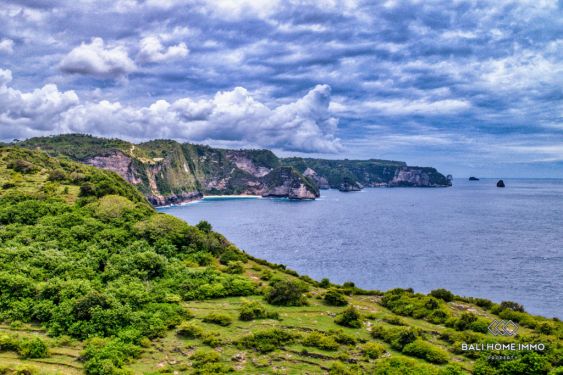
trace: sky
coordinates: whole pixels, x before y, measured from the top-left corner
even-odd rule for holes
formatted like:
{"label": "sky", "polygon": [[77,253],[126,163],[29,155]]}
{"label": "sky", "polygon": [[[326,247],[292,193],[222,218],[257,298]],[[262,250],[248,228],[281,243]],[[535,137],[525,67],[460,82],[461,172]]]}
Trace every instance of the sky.
{"label": "sky", "polygon": [[0,141],[63,133],[85,133],[134,141],[164,138],[231,148],[270,148],[279,155],[359,159],[379,158],[406,161],[409,165],[432,166],[455,177],[563,177],[563,1],[458,1],[248,0],[226,1],[175,0],[17,1],[2,0],[0,10]]}

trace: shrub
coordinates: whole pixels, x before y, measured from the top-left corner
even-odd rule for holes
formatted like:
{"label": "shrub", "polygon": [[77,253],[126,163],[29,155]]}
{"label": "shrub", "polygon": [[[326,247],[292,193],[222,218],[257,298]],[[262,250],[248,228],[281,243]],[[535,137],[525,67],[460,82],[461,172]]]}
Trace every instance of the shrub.
{"label": "shrub", "polygon": [[340,362],[334,362],[331,366],[329,372],[330,375],[354,375],[354,371],[353,373],[347,366]]}
{"label": "shrub", "polygon": [[427,360],[427,361],[432,363],[439,364],[447,363],[448,359],[447,353],[443,350],[431,344],[421,340],[422,339],[418,339],[406,345],[405,345],[402,351],[404,354]]}
{"label": "shrub", "polygon": [[37,171],[38,167],[32,163],[24,160],[19,159],[11,161],[7,164],[7,168],[24,174],[32,173]]}
{"label": "shrub", "polygon": [[449,291],[445,289],[441,288],[433,290],[429,294],[434,297],[442,300],[446,302],[451,302],[454,298],[454,294]]}
{"label": "shrub", "polygon": [[249,321],[257,319],[279,319],[279,315],[277,312],[269,311],[260,303],[256,301],[243,301],[240,311],[239,316],[239,320],[244,321]]}
{"label": "shrub", "polygon": [[398,326],[403,326],[407,324],[403,321],[403,320],[396,316],[390,316],[388,317],[384,317],[382,320],[387,323],[390,324]]}
{"label": "shrub", "polygon": [[0,351],[18,351],[19,347],[19,340],[14,336],[6,334],[0,334]]}
{"label": "shrub", "polygon": [[508,309],[518,312],[525,312],[524,306],[520,304],[515,302],[509,301],[502,301],[500,305],[500,311]]}
{"label": "shrub", "polygon": [[259,331],[244,337],[239,341],[239,345],[248,349],[253,349],[263,353],[265,353],[273,351],[285,344],[291,344],[295,339],[295,335],[285,330],[273,328],[269,330]]}
{"label": "shrub", "polygon": [[327,278],[323,278],[319,283],[319,287],[324,288],[326,288],[330,287],[331,284],[329,279]]}
{"label": "shrub", "polygon": [[334,306],[345,306],[349,303],[348,302],[343,294],[338,291],[334,289],[330,289],[325,293],[324,297],[324,301],[327,305]]}
{"label": "shrub", "polygon": [[244,263],[247,261],[247,257],[238,249],[234,246],[230,245],[223,251],[219,258],[220,263],[224,265],[228,265],[231,262],[238,261]]}
{"label": "shrub", "polygon": [[203,343],[211,347],[217,347],[225,343],[225,341],[219,332],[204,332],[200,337]]}
{"label": "shrub", "polygon": [[204,220],[201,220],[196,226],[197,228],[203,232],[208,233],[212,231],[212,225],[208,222]]}
{"label": "shrub", "polygon": [[93,338],[87,342],[86,348],[83,354],[85,361],[84,369],[88,375],[99,375],[118,374],[121,367],[123,367],[129,358],[136,357],[140,354],[141,348],[133,344],[124,342],[120,339],[116,338],[112,339],[98,338]]}
{"label": "shrub", "polygon": [[402,350],[404,346],[413,342],[417,339],[418,334],[416,330],[410,327],[393,327],[385,328],[382,326],[376,326],[372,328],[371,334],[373,338],[380,339],[390,344],[392,348],[398,350]]}
{"label": "shrub", "polygon": [[230,274],[242,274],[244,271],[243,263],[240,261],[230,261],[228,264],[226,269],[224,271]]}
{"label": "shrub", "polygon": [[214,312],[207,315],[207,316],[203,318],[203,322],[210,323],[222,326],[227,326],[231,324],[232,320],[231,316],[225,314],[217,313]]}
{"label": "shrub", "polygon": [[305,336],[302,342],[303,345],[312,347],[316,347],[320,349],[329,351],[333,351],[338,349],[338,344],[333,337],[327,335],[323,333],[317,331],[313,331]]}
{"label": "shrub", "polygon": [[43,358],[48,357],[48,348],[44,341],[37,337],[29,339],[23,339],[19,344],[18,350],[18,354],[24,359],[33,358]]}
{"label": "shrub", "polygon": [[375,359],[380,357],[386,351],[384,346],[378,343],[372,342],[368,342],[361,347],[362,353],[367,357],[371,359]]}
{"label": "shrub", "polygon": [[183,322],[178,328],[177,334],[185,338],[191,339],[200,337],[203,333],[203,328],[196,324],[192,322]]}
{"label": "shrub", "polygon": [[361,328],[361,320],[360,322],[361,317],[357,310],[352,306],[350,306],[341,313],[336,316],[334,320],[336,324],[352,328]]}
{"label": "shrub", "polygon": [[305,284],[299,281],[295,281],[282,279],[276,279],[271,282],[270,288],[266,295],[266,301],[272,305],[291,306],[301,306],[306,304],[306,300],[303,295],[308,289]]}
{"label": "shrub", "polygon": [[329,330],[327,333],[332,336],[333,336],[336,342],[340,344],[347,345],[354,345],[356,344],[356,340],[353,336],[348,334],[344,332],[340,329],[336,330]]}

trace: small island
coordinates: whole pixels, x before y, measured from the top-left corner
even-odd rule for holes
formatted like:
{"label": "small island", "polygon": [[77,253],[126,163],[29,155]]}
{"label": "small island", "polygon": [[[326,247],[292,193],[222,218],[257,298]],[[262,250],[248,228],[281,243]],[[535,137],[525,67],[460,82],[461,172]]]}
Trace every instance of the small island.
{"label": "small island", "polygon": [[476,177],[472,176],[470,178],[469,176],[469,181],[479,181],[480,179]]}

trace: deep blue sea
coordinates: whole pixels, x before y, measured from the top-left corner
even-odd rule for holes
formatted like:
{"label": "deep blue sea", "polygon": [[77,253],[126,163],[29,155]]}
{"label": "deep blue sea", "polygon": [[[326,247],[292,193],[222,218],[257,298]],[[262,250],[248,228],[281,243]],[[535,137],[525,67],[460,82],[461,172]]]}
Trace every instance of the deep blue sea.
{"label": "deep blue sea", "polygon": [[510,300],[522,303],[529,312],[546,316],[563,318],[563,180],[537,179],[505,179],[507,188],[496,188],[496,180],[486,178],[476,182],[457,179],[452,188],[377,188],[351,193],[328,190],[321,191],[321,198],[315,201],[292,201],[284,199],[206,199],[185,205],[159,209],[194,224],[205,219],[218,231],[248,253],[271,262],[284,264],[300,273],[319,279],[326,277],[335,282],[353,281],[361,288],[385,290],[397,287],[411,287],[420,293],[443,287],[461,295],[487,298],[496,302]]}

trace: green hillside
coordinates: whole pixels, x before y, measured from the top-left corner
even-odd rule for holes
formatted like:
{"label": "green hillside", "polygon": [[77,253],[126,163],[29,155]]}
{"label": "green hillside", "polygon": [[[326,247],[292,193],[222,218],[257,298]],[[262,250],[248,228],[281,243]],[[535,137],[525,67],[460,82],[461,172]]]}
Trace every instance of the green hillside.
{"label": "green hillside", "polygon": [[[529,315],[515,302],[496,304],[484,299],[461,298],[441,289],[425,295],[401,288],[385,292],[360,290],[351,283],[336,286],[326,279],[319,282],[246,254],[203,222],[193,225],[155,211],[141,193],[115,173],[19,147],[0,147],[0,374],[214,374],[229,373],[256,374],[561,374],[563,324],[558,320]],[[464,352],[461,343],[543,343],[546,350]],[[521,325],[516,337],[493,337],[486,328],[493,319],[510,319]],[[72,151],[85,156],[89,150]]]}

